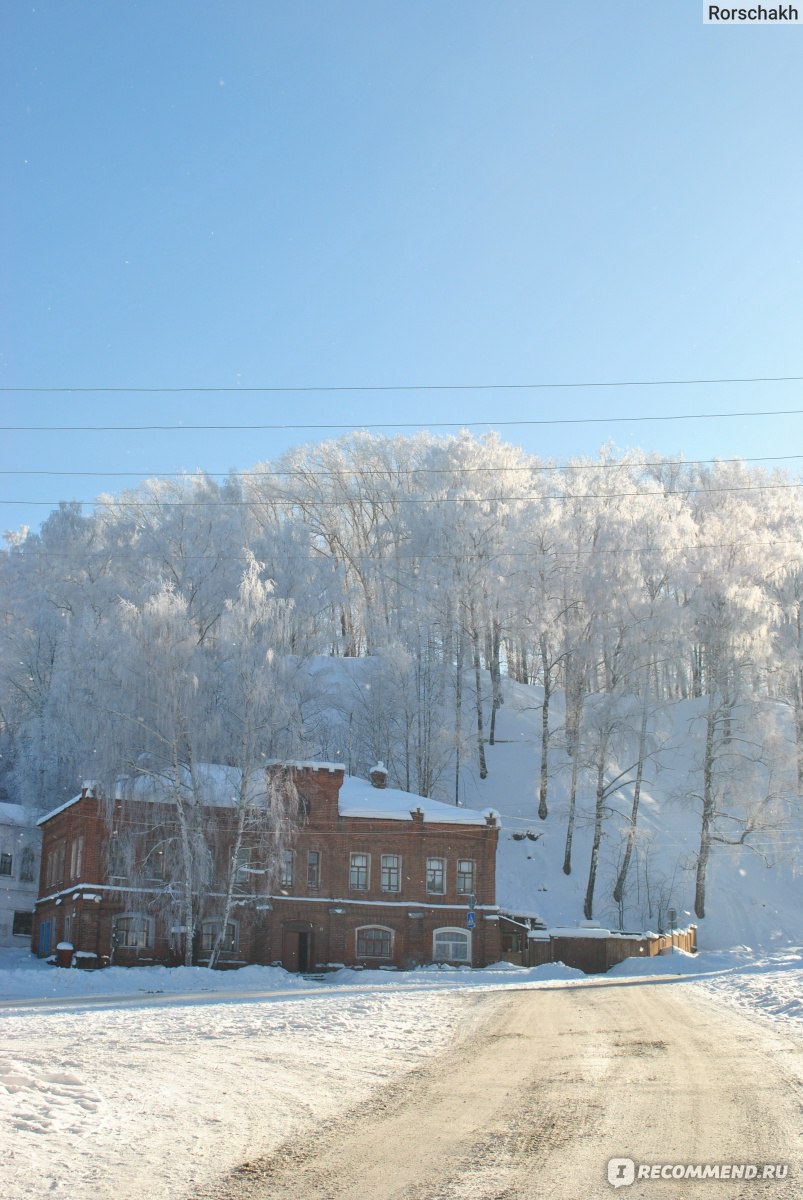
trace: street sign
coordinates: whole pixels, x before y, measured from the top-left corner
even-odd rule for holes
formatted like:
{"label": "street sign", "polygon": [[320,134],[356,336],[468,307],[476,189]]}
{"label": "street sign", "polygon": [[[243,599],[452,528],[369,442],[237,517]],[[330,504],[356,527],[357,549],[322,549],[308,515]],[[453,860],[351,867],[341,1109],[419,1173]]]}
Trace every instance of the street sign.
{"label": "street sign", "polygon": [[474,911],[469,911],[466,915],[466,927],[469,929],[474,929],[476,920],[476,915]]}

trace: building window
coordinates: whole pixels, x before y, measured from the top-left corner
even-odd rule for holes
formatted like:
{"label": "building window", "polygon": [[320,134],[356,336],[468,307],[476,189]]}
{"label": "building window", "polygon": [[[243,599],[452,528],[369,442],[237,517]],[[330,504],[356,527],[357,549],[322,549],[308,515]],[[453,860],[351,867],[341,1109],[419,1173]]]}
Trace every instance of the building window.
{"label": "building window", "polygon": [[290,850],[283,850],[281,859],[279,885],[283,888],[292,888],[294,880],[294,851]]}
{"label": "building window", "polygon": [[466,931],[454,928],[444,928],[435,931],[433,938],[433,961],[471,963],[471,947],[470,936]]}
{"label": "building window", "polygon": [[117,917],[114,923],[114,942],[118,948],[135,949],[143,949],[153,945],[153,920],[141,914],[131,914]]}
{"label": "building window", "polygon": [[109,877],[113,879],[123,879],[127,878],[127,871],[126,854],[120,838],[115,833],[111,839],[108,852],[108,869]]}
{"label": "building window", "polygon": [[142,858],[142,871],[145,879],[158,882],[163,881],[165,876],[164,863],[164,839],[151,837],[144,844]]}
{"label": "building window", "polygon": [[357,929],[356,934],[356,952],[358,958],[392,959],[393,931],[384,927],[368,926]]}
{"label": "building window", "polygon": [[[213,919],[202,922],[200,940],[200,949],[202,953],[211,953],[215,947],[221,928],[221,921]],[[236,922],[227,922],[222,947],[223,953],[236,953],[239,945],[239,929]]]}
{"label": "building window", "polygon": [[458,860],[457,865],[457,890],[458,894],[467,895],[472,895],[475,890],[474,884],[475,874],[475,869],[474,862],[470,860]]}
{"label": "building window", "polygon": [[352,853],[350,859],[350,888],[353,890],[359,890],[363,891],[368,889],[370,877],[370,856],[365,853]]}
{"label": "building window", "polygon": [[80,877],[82,868],[84,841],[83,834],[81,836],[73,840],[71,847],[70,864],[70,877],[74,879]]}
{"label": "building window", "polygon": [[11,853],[5,853],[0,854],[0,876],[12,876],[12,871],[13,859]]}
{"label": "building window", "polygon": [[50,851],[48,856],[46,874],[46,886],[50,887],[62,883],[64,878],[64,868],[66,852],[66,843],[60,843]]}
{"label": "building window", "polygon": [[34,850],[30,847],[26,847],[22,850],[20,870],[20,880],[26,882],[30,882],[34,880],[35,855]]}
{"label": "building window", "polygon": [[307,886],[309,890],[317,890],[320,885],[320,864],[321,856],[319,851],[309,851],[307,858]]}
{"label": "building window", "polygon": [[13,915],[13,936],[24,936],[29,937],[32,935],[33,923],[33,912],[15,911]]}
{"label": "building window", "polygon": [[400,890],[401,859],[399,855],[383,855],[381,858],[381,891],[388,892],[398,893]]}
{"label": "building window", "polygon": [[426,888],[428,893],[433,894],[444,894],[445,890],[445,860],[441,858],[428,858],[426,870]]}
{"label": "building window", "polygon": [[235,882],[241,885],[245,885],[250,882],[251,874],[251,852],[250,848],[241,846],[234,858],[232,863]]}

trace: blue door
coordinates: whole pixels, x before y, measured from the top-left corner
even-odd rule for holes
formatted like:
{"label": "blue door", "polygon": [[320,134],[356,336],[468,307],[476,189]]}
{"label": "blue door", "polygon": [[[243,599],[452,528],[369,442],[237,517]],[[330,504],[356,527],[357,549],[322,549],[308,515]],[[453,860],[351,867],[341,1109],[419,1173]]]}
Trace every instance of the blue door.
{"label": "blue door", "polygon": [[45,921],[40,924],[38,938],[38,950],[37,952],[40,957],[44,957],[50,953],[52,933],[52,921]]}

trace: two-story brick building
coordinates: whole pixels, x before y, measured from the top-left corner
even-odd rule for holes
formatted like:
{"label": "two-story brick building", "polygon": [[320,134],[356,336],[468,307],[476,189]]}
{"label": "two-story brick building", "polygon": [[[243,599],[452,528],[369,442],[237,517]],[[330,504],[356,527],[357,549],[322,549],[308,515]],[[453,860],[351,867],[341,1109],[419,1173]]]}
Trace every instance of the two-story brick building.
{"label": "two-story brick building", "polygon": [[[273,872],[260,858],[260,846],[244,843],[234,899],[225,931],[223,963],[282,963],[288,970],[306,972],[333,964],[405,967],[436,961],[483,966],[500,958],[498,910],[494,899],[498,818],[387,788],[382,766],[372,771],[372,783],[345,777],[342,766],[301,762],[290,767],[305,818]],[[176,838],[175,819],[165,802],[140,795],[109,805],[87,784],[80,795],[41,819],[43,843],[40,891],[34,923],[34,951],[45,957],[60,943],[70,943],[78,954],[125,964],[177,961],[177,944],[187,931],[166,916],[164,900],[172,882],[165,877],[163,848]],[[213,881],[197,906],[198,922],[192,933],[196,961],[206,961],[221,929],[223,884]],[[213,797],[208,806],[217,862],[229,863],[235,822],[232,806]],[[123,863],[115,848],[123,828],[138,830],[137,863]]]}

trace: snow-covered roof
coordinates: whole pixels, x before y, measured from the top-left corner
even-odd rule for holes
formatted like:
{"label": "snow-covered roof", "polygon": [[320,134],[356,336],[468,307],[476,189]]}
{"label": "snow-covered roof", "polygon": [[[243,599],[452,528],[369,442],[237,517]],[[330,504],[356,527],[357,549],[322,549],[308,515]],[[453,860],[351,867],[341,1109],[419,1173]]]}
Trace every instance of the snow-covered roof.
{"label": "snow-covered roof", "polygon": [[[492,819],[499,825],[499,815],[492,809],[476,810],[455,806],[392,788],[377,788],[367,781],[352,777],[345,777],[339,790],[339,811],[341,816],[410,821],[412,812],[419,810],[424,821],[432,823],[484,826]],[[182,769],[181,787],[204,803],[216,807],[234,807],[238,803],[241,775],[239,768],[214,764],[203,763],[194,765],[192,778],[187,768]],[[120,778],[116,786],[116,798],[155,802],[168,801],[173,797],[174,782],[167,771],[163,777],[148,770],[136,776]],[[316,762],[292,762],[279,765],[341,773],[343,768],[341,764]],[[260,769],[252,776],[251,801],[259,801],[266,796],[265,776]],[[46,822],[80,800],[79,794],[40,818],[38,825]]]}
{"label": "snow-covered roof", "polygon": [[469,809],[454,806],[399,790],[388,788],[375,788],[368,781],[348,776],[343,782],[339,795],[339,812],[341,816],[409,821],[414,810],[421,810],[424,822],[481,826],[487,825],[485,814]]}
{"label": "snow-covered roof", "polygon": [[82,799],[82,794],[79,794],[50,811],[38,819],[36,823],[40,826],[78,802]]}
{"label": "snow-covered roof", "polygon": [[35,818],[31,810],[22,805],[9,802],[0,802],[0,824],[10,825],[24,827],[33,827],[35,823]]}
{"label": "snow-covered roof", "polygon": [[326,761],[298,760],[291,761],[283,760],[268,760],[266,766],[277,766],[301,770],[308,769],[318,771],[325,771],[331,774],[345,771],[343,763],[339,763]]}
{"label": "snow-covered roof", "polygon": [[[182,766],[178,786],[188,797],[192,796],[207,805],[219,807],[235,807],[238,802],[243,772],[239,768],[213,763],[195,763],[191,772],[188,766]],[[133,799],[158,802],[171,799],[175,795],[176,781],[171,771],[167,769],[162,773],[150,767],[137,775],[118,778],[115,788],[115,799]],[[255,769],[252,775],[248,799],[257,800],[266,796],[265,776],[261,769]]]}

